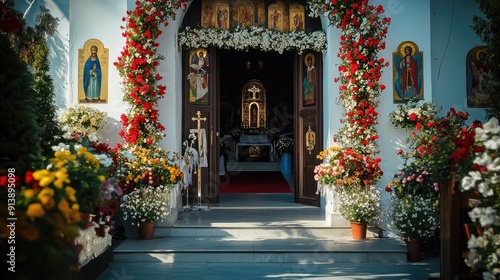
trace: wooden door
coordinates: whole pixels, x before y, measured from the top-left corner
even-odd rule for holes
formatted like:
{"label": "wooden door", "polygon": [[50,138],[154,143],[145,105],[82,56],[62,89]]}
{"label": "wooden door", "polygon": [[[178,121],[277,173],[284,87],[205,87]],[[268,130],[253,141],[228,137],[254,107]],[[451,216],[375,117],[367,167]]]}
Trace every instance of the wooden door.
{"label": "wooden door", "polygon": [[323,146],[322,140],[323,138],[322,130],[323,126],[322,101],[322,54],[311,51],[306,51],[301,55],[297,55],[294,62],[295,76],[294,94],[295,98],[295,109],[296,115],[294,136],[295,150],[294,159],[295,193],[295,202],[298,203],[316,206],[320,206],[319,194],[316,194],[317,189],[317,185],[314,179],[314,168],[319,162],[316,156],[321,150]]}
{"label": "wooden door", "polygon": [[218,161],[219,150],[219,146],[217,138],[217,133],[219,130],[219,113],[216,109],[218,108],[218,90],[216,49],[212,48],[206,48],[192,49],[184,53],[183,60],[183,67],[185,80],[183,84],[183,141],[189,139],[189,134],[194,133],[197,137],[193,146],[198,152],[199,158],[198,162],[199,166],[192,175],[192,183],[189,187],[189,203],[194,206],[200,204],[215,203],[219,201],[219,192],[218,188],[220,179],[218,175],[219,159]]}

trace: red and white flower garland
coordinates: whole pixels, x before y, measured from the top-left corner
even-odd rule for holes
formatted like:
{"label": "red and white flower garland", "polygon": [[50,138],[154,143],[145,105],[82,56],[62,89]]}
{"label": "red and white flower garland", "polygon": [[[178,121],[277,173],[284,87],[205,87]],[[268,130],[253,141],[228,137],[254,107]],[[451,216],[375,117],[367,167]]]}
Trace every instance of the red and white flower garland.
{"label": "red and white flower garland", "polygon": [[[340,77],[334,80],[341,82],[340,91],[341,100],[346,111],[341,121],[345,126],[338,132],[338,141],[364,154],[376,154],[379,149],[376,141],[379,137],[375,127],[378,122],[378,113],[376,109],[381,91],[386,87],[379,82],[383,68],[389,65],[383,58],[377,58],[378,51],[385,49],[385,39],[390,18],[380,16],[384,11],[382,6],[368,5],[368,0],[328,0],[325,4],[324,0],[308,0],[311,14],[323,13],[328,17],[330,24],[342,29],[341,44],[338,55],[343,61],[339,67]],[[162,57],[156,52],[159,44],[155,41],[161,33],[158,25],[167,23],[168,18],[175,17],[175,9],[187,8],[187,0],[137,0],[135,11],[128,11],[123,36],[128,40],[115,65],[124,79],[125,101],[131,105],[128,112],[121,117],[123,127],[119,135],[128,143],[142,146],[157,143],[163,136],[164,127],[158,120],[159,114],[156,107],[158,100],[164,96],[167,87],[157,84],[163,78],[155,71]]]}
{"label": "red and white flower garland", "polygon": [[339,56],[343,63],[338,67],[340,74],[340,78],[335,78],[335,82],[341,81],[340,92],[340,99],[346,111],[340,122],[344,125],[337,134],[338,141],[344,145],[351,147],[358,152],[364,154],[376,154],[380,151],[376,142],[379,137],[376,128],[378,121],[378,113],[376,109],[379,103],[378,98],[386,86],[379,82],[382,72],[382,68],[390,65],[382,58],[377,58],[378,51],[385,49],[385,40],[391,18],[382,16],[384,10],[382,6],[369,5],[367,0],[328,0],[325,4],[324,0],[310,0],[309,4],[313,14],[318,14],[321,10],[328,18],[330,23],[343,31],[340,40]]}
{"label": "red and white flower garland", "polygon": [[120,137],[128,144],[145,147],[155,144],[166,135],[163,132],[165,128],[159,121],[159,113],[157,107],[158,100],[163,98],[166,92],[166,87],[157,83],[163,78],[157,72],[157,68],[162,57],[157,51],[159,44],[155,40],[161,35],[160,24],[168,24],[167,20],[171,17],[175,19],[175,10],[182,8],[187,8],[187,0],[137,0],[135,11],[127,11],[127,17],[122,18],[125,23],[123,35],[126,39],[126,43],[118,61],[114,63],[123,79],[123,83],[125,94],[123,100],[130,105],[127,113],[121,116],[122,126]]}

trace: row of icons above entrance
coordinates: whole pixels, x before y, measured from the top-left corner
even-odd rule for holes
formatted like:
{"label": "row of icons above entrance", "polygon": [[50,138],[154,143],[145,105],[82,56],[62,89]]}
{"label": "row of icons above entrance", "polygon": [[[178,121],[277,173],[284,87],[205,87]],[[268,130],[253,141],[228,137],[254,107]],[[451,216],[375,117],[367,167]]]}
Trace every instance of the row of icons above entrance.
{"label": "row of icons above entrance", "polygon": [[226,1],[202,0],[201,25],[204,28],[208,28],[229,29],[238,26],[244,28],[252,26],[258,26],[283,32],[292,31],[299,31],[305,29],[305,10],[303,5],[296,3],[273,3],[266,8],[264,0],[255,2],[247,1]]}

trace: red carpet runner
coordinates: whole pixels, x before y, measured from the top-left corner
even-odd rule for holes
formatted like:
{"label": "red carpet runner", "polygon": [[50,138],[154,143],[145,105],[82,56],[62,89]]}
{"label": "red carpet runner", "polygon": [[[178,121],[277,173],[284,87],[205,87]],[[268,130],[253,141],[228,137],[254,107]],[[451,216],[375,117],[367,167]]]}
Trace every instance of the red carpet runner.
{"label": "red carpet runner", "polygon": [[243,171],[241,172],[233,172],[227,173],[225,177],[221,177],[220,193],[291,193],[292,191],[290,187],[280,171]]}

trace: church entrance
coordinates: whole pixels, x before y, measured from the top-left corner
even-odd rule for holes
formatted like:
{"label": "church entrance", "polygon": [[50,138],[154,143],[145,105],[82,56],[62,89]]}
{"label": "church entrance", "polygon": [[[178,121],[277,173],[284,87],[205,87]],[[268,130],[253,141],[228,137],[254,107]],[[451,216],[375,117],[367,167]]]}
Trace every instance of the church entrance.
{"label": "church entrance", "polygon": [[[195,134],[197,139],[194,148],[200,148],[199,173],[193,174],[192,184],[189,189],[190,203],[198,203],[201,196],[201,203],[218,203],[220,196],[231,177],[247,171],[253,171],[253,178],[260,177],[264,183],[269,173],[255,173],[255,171],[272,171],[281,172],[292,188],[295,202],[304,204],[320,206],[313,175],[322,138],[321,81],[321,56],[313,52],[308,52],[300,55],[293,51],[281,53],[252,50],[244,52],[211,48],[204,49],[200,48],[186,52],[185,74],[183,139],[189,139],[189,134]],[[290,138],[293,143],[289,159],[279,152],[279,143],[281,138]],[[289,172],[283,171],[281,161],[288,160],[290,167]],[[316,69],[315,74],[311,73],[310,66],[313,62]],[[260,190],[257,184],[255,192]]]}
{"label": "church entrance", "polygon": [[[247,171],[258,171],[247,178],[261,177],[263,183],[268,177],[268,173],[258,173],[263,170],[282,172],[292,188],[294,202],[304,204],[319,206],[319,197],[316,193],[316,183],[314,179],[314,168],[318,163],[316,156],[323,145],[322,102],[322,53],[307,50],[299,53],[295,50],[279,53],[275,51],[220,49],[213,46],[188,49],[183,51],[183,140],[190,139],[190,135],[196,135],[196,141],[193,147],[197,150],[197,166],[192,175],[192,182],[188,192],[190,205],[218,203],[229,176]],[[213,2],[206,0],[204,5],[194,1],[182,25],[195,26],[203,21],[204,15],[213,9]],[[255,19],[260,18],[260,11],[278,9],[282,15],[290,16],[294,8],[290,6],[276,7],[263,1],[255,7]],[[280,153],[281,139],[289,139],[293,146],[286,155]],[[279,26],[269,25],[272,29],[284,31],[289,27],[287,21],[282,21]],[[314,29],[322,26],[316,21],[312,21],[308,18],[306,24]],[[230,21],[241,26],[240,17],[232,17]],[[240,6],[222,8],[235,12],[244,6]],[[280,162],[287,162],[290,167],[284,171]],[[211,21],[209,16],[205,24],[210,27]],[[302,15],[303,9],[295,15]],[[262,184],[257,182],[257,190]],[[227,29],[226,25],[217,28]],[[255,20],[252,24],[260,24]]]}

